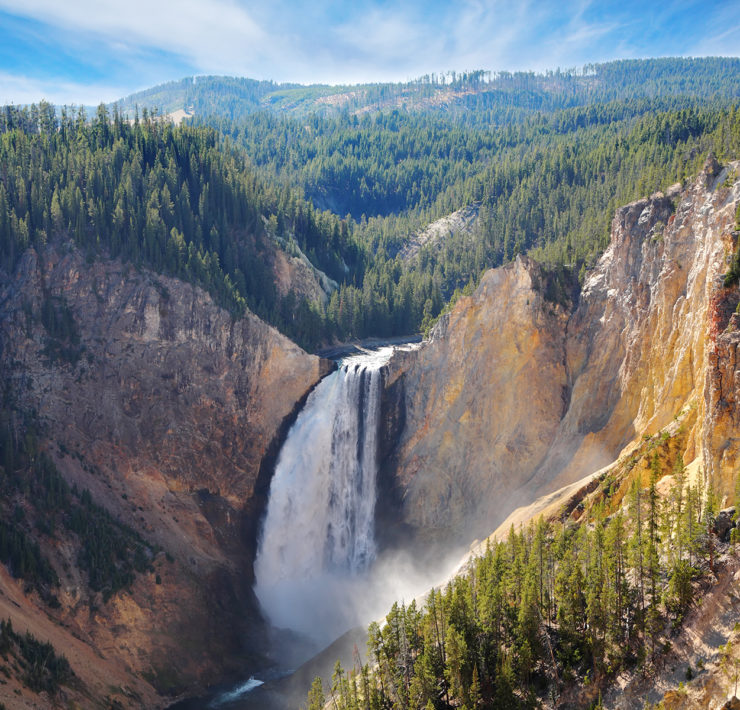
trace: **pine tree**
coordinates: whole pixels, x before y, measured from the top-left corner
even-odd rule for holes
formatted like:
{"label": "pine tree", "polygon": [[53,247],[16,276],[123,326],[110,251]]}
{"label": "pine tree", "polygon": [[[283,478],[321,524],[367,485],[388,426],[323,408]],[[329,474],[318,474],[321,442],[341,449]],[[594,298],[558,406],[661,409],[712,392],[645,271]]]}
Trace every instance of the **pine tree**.
{"label": "pine tree", "polygon": [[605,604],[607,611],[608,629],[612,644],[617,647],[624,642],[624,636],[625,611],[628,601],[628,587],[626,575],[624,518],[620,509],[611,519],[605,531],[605,574],[607,578]]}
{"label": "pine tree", "polygon": [[588,546],[590,557],[585,581],[586,591],[586,614],[591,652],[595,672],[602,665],[607,622],[604,600],[605,575],[604,552],[604,531],[601,521],[597,521],[593,533],[589,535]]}
{"label": "pine tree", "polygon": [[643,494],[638,481],[633,481],[629,495],[629,508],[633,535],[630,541],[629,549],[630,555],[630,563],[635,572],[639,597],[639,613],[637,618],[638,626],[644,635],[646,617],[645,594],[645,575],[644,553],[645,549],[644,528]]}
{"label": "pine tree", "polygon": [[308,696],[308,702],[306,710],[323,710],[326,702],[323,691],[322,682],[320,677],[316,677],[312,683]]}
{"label": "pine tree", "polygon": [[658,530],[659,530],[659,503],[656,485],[661,472],[657,454],[652,457],[650,472],[650,480],[647,497],[648,505],[646,556],[650,589],[650,603],[654,608],[658,603],[659,599],[660,567]]}

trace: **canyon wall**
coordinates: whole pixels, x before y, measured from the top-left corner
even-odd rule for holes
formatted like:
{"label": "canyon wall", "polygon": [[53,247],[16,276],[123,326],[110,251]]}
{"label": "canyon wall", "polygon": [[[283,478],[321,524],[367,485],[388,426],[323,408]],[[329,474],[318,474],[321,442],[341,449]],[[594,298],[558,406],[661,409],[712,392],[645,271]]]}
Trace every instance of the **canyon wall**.
{"label": "canyon wall", "polygon": [[[392,467],[403,498],[402,519],[413,528],[431,531],[459,526],[511,492],[511,479],[523,482],[538,468],[558,428],[568,400],[568,375],[565,365],[565,330],[568,316],[566,308],[545,301],[541,287],[542,272],[538,264],[519,257],[513,264],[485,273],[475,294],[461,300],[436,326],[429,341],[418,350],[394,355],[386,379],[387,399],[401,387],[405,396],[396,398],[406,424],[400,428],[397,448],[386,453],[385,468]],[[383,417],[388,421],[394,420],[392,411]]]}
{"label": "canyon wall", "polygon": [[[104,600],[89,588],[76,560],[76,544],[61,533],[41,546],[60,576],[59,609],[51,610],[33,595],[24,599],[29,612],[22,617],[8,600],[18,598],[19,583],[6,576],[0,579],[0,618],[10,614],[19,629],[30,628],[40,639],[53,638],[60,651],[66,651],[93,696],[110,694],[97,657],[102,653],[135,696],[112,695],[126,705],[155,707],[154,691],[177,691],[212,682],[254,661],[264,645],[251,576],[257,522],[268,490],[270,463],[280,439],[301,401],[332,365],[306,353],[250,313],[235,320],[199,288],[115,261],[88,261],[69,245],[25,253],[14,272],[0,279],[0,365],[5,403],[32,420],[42,443],[69,484],[90,491],[94,500],[160,550],[152,562],[158,575],[138,575],[130,589]],[[87,647],[88,657],[76,667],[73,660]]]}
{"label": "canyon wall", "polygon": [[738,463],[738,344],[737,287],[725,288],[722,281],[736,244],[735,213],[740,197],[739,163],[722,168],[710,157],[700,175],[683,189],[680,185],[618,209],[613,221],[609,246],[585,280],[579,296],[567,294],[542,268],[525,258],[485,274],[473,296],[462,298],[438,324],[420,351],[400,355],[389,364],[386,397],[389,421],[398,422],[397,441],[385,451],[383,479],[394,483],[399,516],[411,533],[453,539],[462,533],[481,535],[493,529],[514,507],[574,481],[617,458],[622,450],[644,435],[657,433],[688,407],[695,411],[684,454],[687,463],[698,458],[705,473],[725,495],[731,492]]}
{"label": "canyon wall", "polygon": [[[90,588],[77,560],[79,542],[63,531],[39,538],[60,579],[55,609],[0,569],[0,615],[67,653],[90,698],[110,698],[131,707],[162,705],[162,693],[192,690],[250,666],[264,648],[264,632],[251,587],[255,537],[279,443],[305,397],[332,364],[308,355],[251,314],[235,320],[196,287],[112,260],[87,260],[70,246],[58,245],[27,252],[11,274],[0,274],[0,365],[3,405],[32,421],[41,445],[70,484],[90,491],[93,499],[154,546],[153,573],[139,574],[129,588],[106,599]],[[725,495],[731,492],[739,463],[738,287],[722,285],[736,241],[735,214],[740,197],[740,163],[721,168],[711,159],[697,180],[620,208],[615,215],[609,246],[581,287],[524,257],[485,274],[473,295],[460,299],[418,351],[397,353],[386,369],[381,411],[379,536],[384,545],[395,535],[461,542],[492,531],[515,507],[574,481],[616,459],[627,446],[670,425],[680,413],[685,462],[695,461]]]}

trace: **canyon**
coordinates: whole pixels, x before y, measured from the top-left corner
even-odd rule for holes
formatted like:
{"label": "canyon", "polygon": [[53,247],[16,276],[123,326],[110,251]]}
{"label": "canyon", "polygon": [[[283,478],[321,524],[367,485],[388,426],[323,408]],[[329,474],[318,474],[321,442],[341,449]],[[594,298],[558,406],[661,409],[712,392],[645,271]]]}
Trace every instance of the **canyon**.
{"label": "canyon", "polygon": [[[189,694],[267,662],[267,629],[252,588],[258,531],[279,449],[312,390],[335,366],[305,352],[251,314],[235,320],[198,287],[114,260],[90,259],[66,244],[54,243],[41,250],[27,250],[12,273],[0,275],[0,360],[5,398],[37,423],[43,447],[70,485],[89,490],[94,500],[157,547],[153,574],[138,575],[129,590],[103,601],[75,570],[74,540],[44,538],[44,551],[60,574],[59,609],[48,609],[40,597],[4,572],[0,579],[0,615],[64,652],[83,686],[63,691],[85,707],[117,700],[123,707],[163,707],[176,695]],[[516,508],[582,479],[680,420],[682,457],[726,498],[732,493],[740,454],[738,285],[725,287],[723,279],[737,244],[736,212],[740,197],[740,162],[721,166],[711,156],[697,178],[618,209],[608,247],[580,285],[575,277],[524,257],[485,273],[473,295],[461,297],[417,350],[397,351],[383,370],[379,428],[377,537],[380,547],[413,547],[433,553],[489,535]],[[45,308],[72,319],[73,334],[51,334],[41,318]],[[34,707],[34,694],[11,684],[0,687],[0,699],[15,686],[14,707]]]}
{"label": "canyon", "polygon": [[390,363],[386,381],[386,413],[394,442],[384,453],[382,477],[395,487],[396,519],[402,520],[406,534],[450,540],[466,533],[485,537],[516,507],[571,483],[617,459],[622,451],[645,436],[655,435],[683,412],[690,412],[684,460],[701,466],[706,478],[724,497],[732,494],[738,461],[738,339],[738,286],[724,287],[723,278],[736,245],[736,211],[740,193],[737,162],[723,168],[710,156],[701,174],[684,188],[680,185],[620,208],[614,217],[609,245],[581,287],[525,257],[485,274],[473,295],[461,298],[436,326],[425,346],[416,352],[398,354]]}
{"label": "canyon", "polygon": [[[23,586],[4,574],[0,615],[68,653],[75,671],[93,696],[118,698],[134,707],[145,698],[148,708],[167,704],[157,693],[205,686],[211,679],[243,667],[245,649],[264,649],[264,629],[251,588],[256,527],[269,483],[267,473],[279,440],[308,393],[333,365],[306,353],[251,314],[236,321],[199,288],[115,261],[86,262],[80,252],[61,246],[26,253],[14,274],[3,279],[1,298],[3,396],[29,415],[43,435],[46,449],[69,484],[90,491],[94,500],[160,548],[156,583],[153,575],[138,576],[128,595],[117,595],[105,605],[79,574],[72,540],[50,541],[44,547],[60,573],[59,611],[48,613],[40,599],[22,593]],[[52,338],[38,316],[44,306],[71,314],[75,337]],[[118,671],[102,673],[95,656],[100,652]],[[71,358],[56,354],[62,346],[76,349]],[[23,598],[23,614],[13,607]]]}

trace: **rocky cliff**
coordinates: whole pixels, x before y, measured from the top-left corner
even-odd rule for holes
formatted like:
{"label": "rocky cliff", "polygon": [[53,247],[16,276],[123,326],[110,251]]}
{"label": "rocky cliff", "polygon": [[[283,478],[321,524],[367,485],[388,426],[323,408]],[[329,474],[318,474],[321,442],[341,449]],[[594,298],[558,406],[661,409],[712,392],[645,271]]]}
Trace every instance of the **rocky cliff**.
{"label": "rocky cliff", "polygon": [[[524,258],[505,267],[487,272],[473,296],[464,299],[436,326],[430,341],[417,351],[395,355],[385,382],[388,395],[401,386],[405,395],[399,403],[405,419],[397,449],[389,454],[403,497],[403,518],[413,527],[430,530],[459,525],[511,492],[511,480],[524,481],[537,469],[554,437],[568,401],[568,380],[565,362],[565,331],[568,314],[563,307],[545,301],[540,283],[543,275],[539,266]],[[531,426],[535,416],[539,424]]]}
{"label": "rocky cliff", "polygon": [[0,358],[5,406],[34,423],[42,445],[70,485],[89,490],[94,501],[141,535],[156,552],[150,574],[137,575],[130,588],[105,599],[91,589],[79,569],[75,536],[42,537],[42,548],[59,575],[58,609],[48,609],[36,595],[24,595],[22,585],[6,575],[0,578],[0,617],[11,617],[19,629],[30,628],[39,639],[52,639],[67,653],[92,698],[112,697],[127,705],[154,707],[158,702],[153,691],[176,691],[215,681],[260,652],[259,617],[251,589],[251,564],[257,520],[265,500],[269,459],[297,406],[327,370],[329,363],[307,354],[250,313],[236,321],[199,288],[115,261],[88,261],[71,246],[58,246],[25,253],[14,272],[0,277]]}
{"label": "rocky cliff", "polygon": [[584,282],[580,295],[572,295],[540,267],[525,258],[485,274],[474,295],[460,300],[419,351],[399,356],[389,366],[386,393],[390,420],[399,422],[397,443],[385,454],[383,477],[396,485],[401,518],[411,529],[449,538],[464,530],[479,534],[492,530],[515,506],[574,481],[616,459],[622,449],[646,434],[654,434],[687,408],[695,411],[684,454],[686,461],[699,460],[706,475],[725,493],[730,492],[737,465],[739,439],[738,414],[737,287],[725,288],[722,281],[736,243],[735,212],[740,196],[739,163],[722,168],[710,157],[700,176],[684,188],[680,185],[618,209],[613,222],[609,247]]}

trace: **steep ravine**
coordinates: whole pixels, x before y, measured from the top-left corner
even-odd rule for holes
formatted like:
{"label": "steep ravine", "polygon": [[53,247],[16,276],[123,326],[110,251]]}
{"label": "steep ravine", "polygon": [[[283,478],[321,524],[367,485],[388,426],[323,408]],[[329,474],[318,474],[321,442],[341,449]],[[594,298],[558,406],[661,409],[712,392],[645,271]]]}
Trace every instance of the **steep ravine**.
{"label": "steep ravine", "polygon": [[[66,653],[85,687],[83,706],[116,700],[128,707],[159,707],[166,692],[188,692],[250,666],[264,649],[264,631],[251,586],[255,534],[278,446],[299,406],[332,364],[307,354],[251,314],[235,321],[200,289],[113,261],[89,261],[71,247],[57,245],[25,253],[13,274],[0,274],[0,362],[5,398],[35,421],[45,448],[69,483],[90,490],[95,500],[161,550],[153,561],[156,574],[139,574],[130,588],[106,601],[88,587],[78,567],[73,540],[43,538],[44,550],[60,575],[59,609],[51,609],[3,571],[0,577],[0,614]],[[696,462],[726,494],[738,464],[738,288],[724,288],[721,280],[738,237],[732,233],[740,192],[739,163],[722,169],[710,160],[696,181],[620,208],[615,216],[609,247],[579,290],[525,257],[485,274],[473,295],[461,299],[419,350],[398,353],[384,371],[379,450],[378,542],[381,547],[414,539],[461,543],[491,531],[517,506],[574,481],[616,459],[626,446],[669,425],[677,415],[690,409],[682,452],[687,463]],[[21,706],[32,707],[35,699],[23,690]]]}
{"label": "steep ravine", "polygon": [[737,358],[737,287],[724,288],[722,279],[735,246],[735,210],[740,197],[739,163],[722,168],[710,157],[702,173],[683,189],[680,185],[618,209],[613,221],[610,243],[577,296],[560,287],[538,265],[525,258],[486,273],[472,296],[461,299],[417,352],[399,354],[388,366],[384,407],[395,433],[386,437],[381,478],[394,488],[398,531],[427,540],[432,536],[446,541],[489,533],[515,507],[574,481],[616,459],[625,445],[666,426],[682,409],[697,409],[684,454],[687,463],[696,459],[722,492],[729,493],[738,462],[740,439],[738,397],[740,386]]}
{"label": "steep ravine", "polygon": [[[115,594],[107,603],[89,589],[78,571],[73,544],[66,539],[44,542],[43,550],[60,574],[59,609],[49,610],[35,594],[24,596],[21,583],[4,574],[0,579],[0,616],[54,644],[68,656],[92,699],[100,702],[107,696],[133,707],[161,705],[154,692],[191,690],[238,671],[264,651],[264,639],[251,585],[256,521],[264,504],[264,471],[299,404],[332,364],[306,353],[251,314],[235,321],[199,288],[115,261],[88,261],[72,247],[55,245],[39,253],[27,251],[13,272],[0,278],[0,362],[5,396],[17,410],[31,415],[42,435],[42,443],[68,482],[91,491],[93,499],[162,550],[153,562],[158,575],[138,575],[130,590]],[[50,318],[64,327],[49,329]]]}

